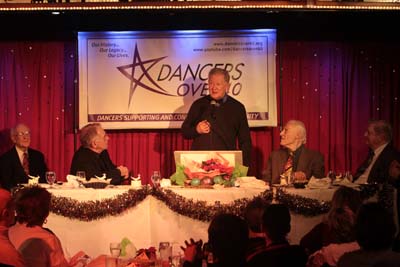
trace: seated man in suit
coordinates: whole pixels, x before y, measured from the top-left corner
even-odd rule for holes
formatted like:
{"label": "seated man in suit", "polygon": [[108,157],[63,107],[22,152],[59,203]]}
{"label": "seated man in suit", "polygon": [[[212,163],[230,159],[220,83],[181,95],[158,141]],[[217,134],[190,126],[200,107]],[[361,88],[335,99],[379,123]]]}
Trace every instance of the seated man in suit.
{"label": "seated man in suit", "polygon": [[31,134],[29,127],[24,124],[19,124],[10,130],[10,135],[15,146],[1,156],[0,161],[0,183],[2,187],[8,190],[16,186],[20,183],[28,183],[28,175],[35,176],[40,176],[39,181],[41,183],[45,183],[45,172],[48,170],[44,158],[44,156],[40,151],[30,148]]}
{"label": "seated man in suit", "polygon": [[81,147],[76,151],[73,157],[70,170],[70,174],[75,175],[77,171],[85,171],[87,180],[96,176],[101,177],[105,174],[107,178],[111,178],[111,184],[115,185],[120,184],[125,178],[129,178],[129,171],[127,167],[123,166],[116,166],[111,160],[107,150],[109,137],[99,123],[93,123],[85,126],[81,129],[80,136]]}
{"label": "seated man in suit", "polygon": [[395,160],[400,161],[400,153],[392,146],[392,130],[390,125],[386,122],[382,120],[369,121],[368,127],[364,135],[366,140],[366,143],[369,148],[368,158],[359,166],[354,176],[354,182],[359,184],[372,183],[383,183],[388,181],[390,176],[389,174],[390,164]]}
{"label": "seated man in suit", "polygon": [[263,180],[269,183],[275,184],[280,183],[281,176],[289,176],[293,174],[296,179],[302,180],[308,179],[313,176],[317,178],[321,178],[325,176],[323,155],[319,152],[307,149],[304,145],[306,142],[306,130],[303,122],[295,120],[289,120],[286,124],[280,134],[281,138],[280,145],[281,143],[282,148],[272,152],[268,160],[266,169],[263,174]]}

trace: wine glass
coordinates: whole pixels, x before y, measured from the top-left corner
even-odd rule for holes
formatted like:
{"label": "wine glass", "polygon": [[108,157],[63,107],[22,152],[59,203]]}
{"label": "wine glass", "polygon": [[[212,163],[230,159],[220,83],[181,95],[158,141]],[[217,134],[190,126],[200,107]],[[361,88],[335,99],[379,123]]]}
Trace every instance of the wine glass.
{"label": "wine glass", "polygon": [[55,184],[53,183],[56,182],[56,173],[53,171],[48,171],[45,173],[45,177],[47,182],[50,186],[49,188],[50,188],[54,187],[51,185]]}
{"label": "wine glass", "polygon": [[159,187],[160,185],[161,176],[159,171],[153,171],[153,175],[151,176],[151,180],[152,182],[154,187]]}
{"label": "wine glass", "polygon": [[112,257],[114,257],[118,258],[120,256],[121,252],[121,244],[117,242],[111,242],[110,245],[110,252]]}

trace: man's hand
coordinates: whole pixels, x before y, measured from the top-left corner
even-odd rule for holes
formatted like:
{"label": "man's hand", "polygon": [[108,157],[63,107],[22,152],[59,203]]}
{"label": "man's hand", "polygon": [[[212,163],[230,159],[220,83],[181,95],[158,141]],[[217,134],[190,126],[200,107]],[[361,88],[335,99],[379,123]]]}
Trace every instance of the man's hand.
{"label": "man's hand", "polygon": [[206,120],[202,120],[204,121],[199,122],[196,127],[196,131],[200,134],[206,134],[210,132],[211,131],[211,127],[210,123]]}
{"label": "man's hand", "polygon": [[123,178],[128,178],[129,176],[129,171],[127,167],[121,165],[116,168],[121,172],[121,176],[125,177]]}
{"label": "man's hand", "polygon": [[304,172],[300,171],[297,171],[293,173],[294,179],[294,181],[306,181],[307,179],[306,174]]}
{"label": "man's hand", "polygon": [[190,242],[189,244],[189,242],[185,240],[185,242],[186,248],[182,246],[181,247],[181,248],[184,252],[184,260],[189,262],[193,262],[197,259],[200,259],[202,256],[202,249],[203,241],[201,240],[195,242],[191,237]]}

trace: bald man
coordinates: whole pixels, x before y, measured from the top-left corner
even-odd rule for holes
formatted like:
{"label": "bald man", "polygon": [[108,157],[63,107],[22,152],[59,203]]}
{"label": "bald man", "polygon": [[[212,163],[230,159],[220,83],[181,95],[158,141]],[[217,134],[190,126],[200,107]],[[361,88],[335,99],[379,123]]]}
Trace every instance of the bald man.
{"label": "bald man", "polygon": [[266,169],[263,174],[263,180],[270,184],[279,184],[281,175],[283,175],[285,171],[285,166],[288,160],[290,154],[293,154],[292,167],[292,172],[294,173],[296,178],[302,180],[309,179],[313,176],[317,178],[321,178],[325,176],[324,163],[323,155],[319,152],[308,149],[305,147],[306,141],[306,129],[303,122],[296,120],[289,120],[286,124],[280,134],[281,139],[280,143],[282,148],[272,152],[268,160]]}
{"label": "bald man", "polygon": [[25,266],[24,262],[21,255],[19,253],[15,248],[10,241],[8,237],[8,227],[14,223],[15,211],[14,207],[10,193],[6,190],[0,188],[0,265],[3,264],[18,267]]}
{"label": "bald man", "polygon": [[102,177],[104,173],[107,179],[111,179],[110,183],[116,185],[121,184],[125,179],[129,178],[129,169],[125,166],[116,166],[111,160],[107,150],[109,137],[105,131],[99,123],[90,123],[82,128],[80,134],[81,147],[75,152],[71,163],[70,174],[75,175],[77,171],[85,171],[87,179],[93,178],[96,176]]}
{"label": "bald man", "polygon": [[1,187],[9,190],[21,183],[28,183],[28,175],[35,176],[40,176],[39,181],[41,183],[46,183],[45,174],[47,167],[45,161],[44,156],[40,151],[30,148],[31,138],[31,131],[27,125],[20,123],[10,130],[10,136],[15,146],[5,153],[0,158],[0,181]]}

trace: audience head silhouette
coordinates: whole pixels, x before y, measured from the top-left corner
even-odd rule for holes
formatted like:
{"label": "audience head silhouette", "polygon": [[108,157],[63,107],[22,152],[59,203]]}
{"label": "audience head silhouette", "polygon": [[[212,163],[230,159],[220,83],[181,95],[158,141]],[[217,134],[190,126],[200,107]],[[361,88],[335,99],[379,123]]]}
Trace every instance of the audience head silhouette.
{"label": "audience head silhouette", "polygon": [[38,226],[42,226],[49,214],[50,207],[51,201],[51,195],[46,189],[36,186],[31,187],[26,187],[19,190],[16,194],[16,210],[17,216],[16,218],[19,223],[26,223],[28,227]]}
{"label": "audience head silhouette", "polygon": [[356,239],[362,249],[374,251],[388,249],[391,247],[394,240],[394,236],[396,231],[393,215],[386,210],[380,203],[368,203],[361,206],[361,207],[358,213],[355,226]]}
{"label": "audience head silhouette", "polygon": [[263,232],[262,229],[262,218],[264,211],[265,208],[268,204],[264,199],[260,197],[256,197],[251,201],[249,203],[246,207],[244,214],[245,220],[246,221],[251,232],[255,233],[259,233]]}
{"label": "audience head silhouette", "polygon": [[266,234],[267,239],[268,239],[273,243],[286,241],[286,237],[289,232],[291,228],[290,223],[291,219],[290,215],[289,210],[285,205],[281,204],[272,204],[268,206],[264,209],[263,220],[263,224],[264,230]]}
{"label": "audience head silhouette", "polygon": [[356,190],[349,187],[342,186],[337,189],[333,195],[332,199],[331,208],[333,211],[339,208],[341,208],[348,207],[352,212],[357,213],[358,210],[362,204],[362,201],[361,197],[360,192]]}
{"label": "audience head silhouette", "polygon": [[13,224],[14,222],[14,213],[15,213],[13,201],[10,192],[4,189],[0,188],[0,225],[7,227]]}
{"label": "audience head silhouette", "polygon": [[244,266],[245,262],[245,256],[248,240],[248,228],[244,220],[237,216],[232,214],[218,214],[212,221],[208,229],[209,243],[214,256],[219,266],[223,267],[238,266]]}
{"label": "audience head silhouette", "polygon": [[326,222],[333,234],[335,238],[335,242],[343,243],[350,242],[355,240],[354,230],[354,226],[356,214],[358,210],[362,203],[360,192],[348,187],[342,186],[336,190],[333,196],[331,206],[326,218]]}

